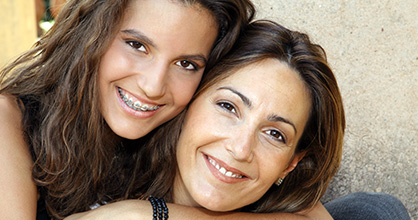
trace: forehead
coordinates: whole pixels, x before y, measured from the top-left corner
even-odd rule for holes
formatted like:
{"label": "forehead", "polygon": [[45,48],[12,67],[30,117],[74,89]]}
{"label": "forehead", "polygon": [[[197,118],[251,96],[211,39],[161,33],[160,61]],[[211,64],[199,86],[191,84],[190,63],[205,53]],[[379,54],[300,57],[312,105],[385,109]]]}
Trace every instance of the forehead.
{"label": "forehead", "polygon": [[219,81],[214,85],[224,83],[235,84],[244,87],[244,85],[249,86],[247,90],[251,90],[251,88],[260,88],[275,90],[288,89],[292,87],[295,88],[287,93],[292,93],[292,91],[300,90],[301,91],[307,91],[306,85],[300,76],[300,74],[286,63],[277,59],[271,58],[267,58],[262,60],[258,61],[236,68],[231,71],[229,76],[224,79]]}
{"label": "forehead", "polygon": [[217,27],[216,19],[215,18],[208,9],[203,8],[200,4],[181,4],[176,1],[164,0],[137,0],[130,3],[125,15],[123,25],[144,25],[140,28],[147,28],[151,30],[157,30],[155,29],[163,30],[169,28],[172,30],[176,30],[181,31],[188,27],[201,27],[193,32],[197,32],[208,27]]}
{"label": "forehead", "polygon": [[[168,10],[173,9],[170,11],[178,11],[178,14],[185,14],[182,12],[189,11],[193,11],[199,15],[205,16],[209,15],[211,18],[211,20],[216,22],[217,20],[212,11],[208,8],[202,5],[199,1],[183,0],[134,0],[129,3],[127,8],[125,12],[125,17],[129,17],[136,16],[138,17],[145,14],[149,16],[153,14],[159,17],[163,17]],[[146,13],[139,13],[141,12],[148,12]]]}
{"label": "forehead", "polygon": [[149,39],[151,39],[162,48],[169,48],[173,53],[173,50],[193,52],[201,52],[202,48],[211,47],[218,33],[217,23],[214,17],[208,10],[203,8],[198,4],[181,4],[176,1],[166,0],[136,0],[131,3],[124,16],[121,29],[133,29],[138,30]]}

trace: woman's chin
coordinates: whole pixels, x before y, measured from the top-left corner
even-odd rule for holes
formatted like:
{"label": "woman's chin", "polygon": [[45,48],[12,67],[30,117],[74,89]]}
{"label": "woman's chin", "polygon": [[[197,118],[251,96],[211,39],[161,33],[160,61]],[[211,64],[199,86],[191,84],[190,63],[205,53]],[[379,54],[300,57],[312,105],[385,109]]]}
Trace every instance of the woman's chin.
{"label": "woman's chin", "polygon": [[208,210],[215,212],[226,212],[231,211],[236,209],[238,209],[234,207],[230,207],[230,204],[227,205],[218,201],[212,201],[208,200],[207,202],[206,200],[204,204],[198,204],[202,207]]}

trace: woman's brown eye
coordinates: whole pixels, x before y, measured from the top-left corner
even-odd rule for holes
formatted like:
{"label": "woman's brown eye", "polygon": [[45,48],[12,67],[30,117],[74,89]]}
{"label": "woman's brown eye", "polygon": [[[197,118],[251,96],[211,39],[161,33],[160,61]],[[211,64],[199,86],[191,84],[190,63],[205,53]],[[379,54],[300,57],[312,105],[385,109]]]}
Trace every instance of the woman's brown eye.
{"label": "woman's brown eye", "polygon": [[281,136],[281,134],[277,131],[273,130],[269,133],[276,138],[280,138]]}
{"label": "woman's brown eye", "polygon": [[236,113],[235,107],[231,104],[227,102],[222,102],[218,103],[218,105],[230,112]]}
{"label": "woman's brown eye", "polygon": [[283,134],[276,130],[268,130],[267,133],[268,134],[274,138],[276,140],[281,142],[286,143],[286,141]]}

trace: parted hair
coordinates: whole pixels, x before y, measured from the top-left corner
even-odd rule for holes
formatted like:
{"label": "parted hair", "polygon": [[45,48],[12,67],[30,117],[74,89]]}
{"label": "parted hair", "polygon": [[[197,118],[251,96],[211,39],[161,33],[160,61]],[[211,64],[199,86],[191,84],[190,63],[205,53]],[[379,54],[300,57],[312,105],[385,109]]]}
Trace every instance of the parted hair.
{"label": "parted hair", "polygon": [[[299,74],[310,94],[312,104],[308,121],[294,153],[306,152],[305,156],[293,171],[289,173],[280,186],[273,185],[264,196],[254,203],[242,208],[240,211],[253,212],[296,212],[313,207],[323,195],[331,179],[337,170],[341,162],[343,138],[345,126],[345,118],[342,100],[336,79],[327,62],[326,55],[322,47],[311,42],[306,34],[290,30],[272,21],[260,20],[252,23],[241,36],[232,50],[224,59],[208,72],[205,76],[199,89],[195,96],[196,97],[214,84],[226,78],[247,65],[264,59],[271,58],[277,59],[285,63]],[[154,181],[144,197],[155,194],[172,202],[172,189],[166,183],[172,184],[176,172],[175,149],[176,142],[181,132],[182,124],[186,110],[181,115],[171,122],[170,129],[162,127],[154,137],[159,139],[151,139],[150,145],[143,149],[148,149],[149,158],[153,158],[149,166],[151,171],[153,166],[158,166],[159,162],[164,161],[165,172],[154,172],[153,177],[149,179]]]}
{"label": "parted hair", "polygon": [[[142,178],[138,175],[132,175],[132,167],[142,168],[135,165],[136,159],[141,157],[139,150],[144,138],[139,140],[125,140],[115,135],[107,125],[100,112],[99,92],[97,79],[101,58],[118,32],[124,15],[132,0],[69,0],[58,16],[54,25],[31,49],[1,70],[0,77],[0,93],[14,96],[19,101],[23,117],[22,122],[24,134],[33,156],[33,178],[45,202],[49,214],[55,218],[60,219],[72,213],[88,210],[89,206],[101,201],[112,201],[131,197],[133,190],[130,186]],[[244,27],[254,16],[254,7],[249,0],[176,0],[180,3],[190,5],[197,4],[210,11],[218,25],[218,36],[210,55],[207,66],[208,69],[228,52]]]}

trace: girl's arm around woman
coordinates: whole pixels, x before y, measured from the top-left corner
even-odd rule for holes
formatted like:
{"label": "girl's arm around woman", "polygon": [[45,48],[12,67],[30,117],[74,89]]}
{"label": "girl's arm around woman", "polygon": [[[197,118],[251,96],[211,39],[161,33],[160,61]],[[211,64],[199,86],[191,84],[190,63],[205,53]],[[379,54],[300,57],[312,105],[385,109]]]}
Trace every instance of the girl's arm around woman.
{"label": "girl's arm around woman", "polygon": [[[333,219],[321,203],[317,203],[312,209],[295,214],[291,213],[258,213],[236,212],[212,212],[202,208],[189,207],[175,204],[167,204],[169,211],[169,220],[185,219],[218,220],[252,220],[256,219],[258,220],[263,219],[267,220],[271,219],[290,220],[312,220],[316,219],[321,220],[331,220]],[[94,210],[89,211],[72,215],[66,218],[65,220],[94,220],[121,219],[125,220],[152,219],[152,208],[149,202],[144,200],[125,200],[102,206]]]}

